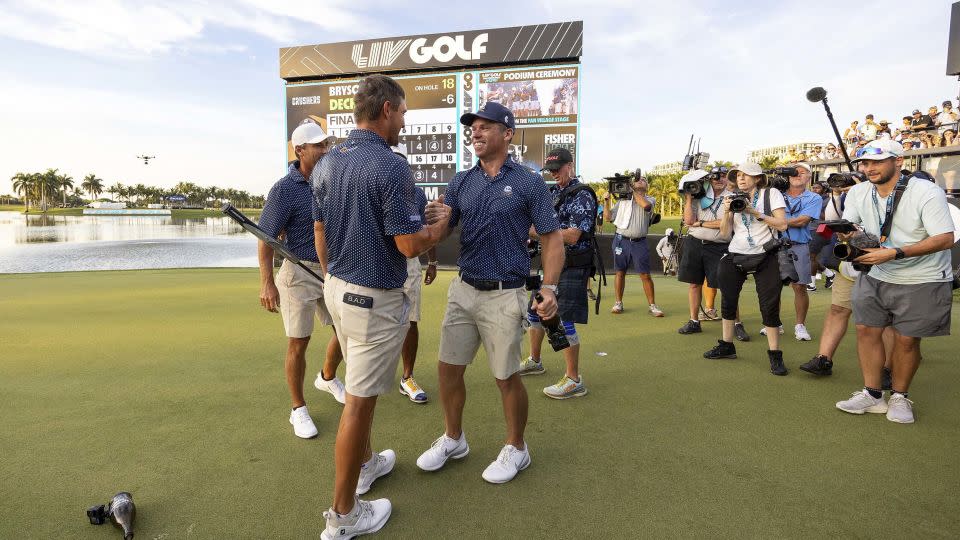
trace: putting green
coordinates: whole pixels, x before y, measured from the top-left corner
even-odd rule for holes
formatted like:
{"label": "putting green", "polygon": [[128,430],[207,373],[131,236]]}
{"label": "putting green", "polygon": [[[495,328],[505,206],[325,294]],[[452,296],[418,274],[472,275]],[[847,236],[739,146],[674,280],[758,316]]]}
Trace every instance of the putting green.
{"label": "putting green", "polygon": [[[719,323],[704,323],[704,334],[680,337],[675,330],[685,322],[686,288],[671,278],[656,278],[657,300],[668,316],[657,320],[646,314],[639,280],[630,277],[622,316],[608,314],[613,288],[605,288],[605,310],[583,328],[582,372],[590,393],[579,400],[553,401],[539,391],[563,374],[559,354],[546,353],[547,376],[524,378],[530,394],[529,442],[533,465],[507,485],[490,486],[479,475],[502,446],[503,422],[498,394],[482,355],[467,372],[468,399],[464,423],[472,454],[436,473],[421,473],[414,460],[442,430],[436,379],[436,353],[446,288],[453,274],[443,271],[436,284],[426,287],[417,378],[431,396],[429,405],[415,405],[395,391],[380,398],[374,430],[375,447],[395,449],[400,457],[395,472],[377,482],[368,497],[390,497],[395,511],[381,538],[454,538],[863,537],[881,535],[953,539],[960,530],[958,447],[960,443],[960,367],[956,336],[924,342],[924,362],[912,388],[918,423],[897,426],[880,415],[853,416],[836,410],[833,404],[861,386],[852,333],[839,350],[833,377],[816,380],[796,368],[816,352],[816,343],[797,343],[792,337],[792,292],[784,293],[786,378],[769,375],[754,294],[745,293],[744,318],[755,339],[738,347],[738,360],[706,361],[700,355],[718,339]],[[307,400],[321,435],[310,441],[295,438],[287,421],[289,403],[282,372],[284,341],[280,318],[259,308],[256,269],[220,269],[15,275],[0,275],[0,398],[4,404],[0,425],[0,497],[8,504],[0,538],[118,538],[116,529],[86,524],[85,509],[126,489],[138,505],[137,538],[317,538],[332,494],[333,442],[341,406],[311,386],[329,330],[321,329],[309,351]],[[829,291],[812,292],[810,331],[818,339]]]}

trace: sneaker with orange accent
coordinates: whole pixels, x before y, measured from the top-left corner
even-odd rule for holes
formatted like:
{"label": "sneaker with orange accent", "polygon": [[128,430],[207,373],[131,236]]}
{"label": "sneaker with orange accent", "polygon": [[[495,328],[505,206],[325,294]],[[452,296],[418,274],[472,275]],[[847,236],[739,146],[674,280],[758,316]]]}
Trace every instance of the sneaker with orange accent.
{"label": "sneaker with orange accent", "polygon": [[413,403],[423,404],[427,403],[428,399],[427,394],[418,385],[412,376],[406,379],[401,379],[399,392],[407,396]]}
{"label": "sneaker with orange accent", "polygon": [[549,397],[560,400],[575,397],[579,397],[587,394],[587,390],[582,381],[582,375],[580,381],[576,381],[565,375],[555,384],[544,388],[543,393]]}

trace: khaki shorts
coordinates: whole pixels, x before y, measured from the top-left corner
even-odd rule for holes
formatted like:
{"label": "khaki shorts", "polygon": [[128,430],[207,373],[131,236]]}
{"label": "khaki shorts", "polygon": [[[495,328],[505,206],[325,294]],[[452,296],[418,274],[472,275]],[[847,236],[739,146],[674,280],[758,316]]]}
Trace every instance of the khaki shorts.
{"label": "khaki shorts", "polygon": [[404,285],[403,290],[409,305],[409,320],[412,322],[419,322],[421,315],[422,276],[422,267],[419,258],[409,258],[407,261],[407,279]]}
{"label": "khaki shorts", "polygon": [[506,380],[520,369],[522,345],[527,308],[527,294],[523,288],[488,291],[478,291],[457,277],[452,282],[448,291],[448,302],[442,326],[439,353],[440,361],[454,365],[471,365],[481,343],[486,353],[491,370],[497,379]]}
{"label": "khaki shorts", "polygon": [[[286,336],[293,338],[304,338],[312,335],[314,328],[314,317],[318,318],[322,325],[331,325],[332,321],[323,300],[323,284],[300,267],[288,261],[284,260],[276,276],[275,282],[278,289],[280,302],[279,309],[283,320]],[[301,260],[301,262],[319,275],[321,275],[320,264]]]}
{"label": "khaki shorts", "polygon": [[842,275],[838,274],[834,279],[831,289],[831,304],[851,310],[852,310],[851,297],[851,293],[853,288],[854,282]]}
{"label": "khaki shorts", "polygon": [[326,278],[326,290],[325,301],[332,318],[346,363],[346,392],[357,397],[372,397],[388,392],[393,385],[403,342],[409,327],[406,297],[402,289],[375,289],[352,284],[328,274]]}

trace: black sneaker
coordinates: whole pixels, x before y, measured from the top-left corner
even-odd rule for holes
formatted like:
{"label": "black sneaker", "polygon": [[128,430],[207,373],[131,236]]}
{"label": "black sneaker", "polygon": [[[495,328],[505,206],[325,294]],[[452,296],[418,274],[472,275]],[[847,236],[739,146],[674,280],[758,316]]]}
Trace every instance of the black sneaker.
{"label": "black sneaker", "polygon": [[825,279],[824,287],[827,289],[831,289],[835,278],[835,276],[827,276]]}
{"label": "black sneaker", "polygon": [[734,330],[736,339],[743,342],[750,342],[750,337],[746,330],[742,322],[737,322],[739,323],[735,323]]}
{"label": "black sneaker", "polygon": [[881,390],[892,390],[892,376],[891,372],[889,368],[884,367],[882,373]]}
{"label": "black sneaker", "polygon": [[735,346],[732,342],[727,342],[722,340],[718,340],[718,345],[703,354],[703,357],[707,359],[721,359],[726,358],[733,359],[737,358]]}
{"label": "black sneaker", "polygon": [[768,350],[768,355],[771,373],[778,376],[785,376],[788,372],[788,371],[783,362],[783,353],[779,350]]}
{"label": "black sneaker", "polygon": [[679,334],[684,334],[682,335],[697,333],[701,333],[702,331],[701,325],[699,321],[689,320],[685,325],[678,330]]}
{"label": "black sneaker", "polygon": [[811,374],[819,376],[828,376],[832,374],[832,361],[823,355],[816,355],[809,361],[799,366],[800,369]]}

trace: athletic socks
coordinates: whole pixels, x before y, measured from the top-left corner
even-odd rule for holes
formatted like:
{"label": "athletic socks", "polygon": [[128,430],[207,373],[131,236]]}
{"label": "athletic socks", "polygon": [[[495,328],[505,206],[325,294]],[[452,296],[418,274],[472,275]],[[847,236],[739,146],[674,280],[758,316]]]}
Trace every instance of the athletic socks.
{"label": "athletic socks", "polygon": [[892,393],[893,394],[898,394],[904,397],[904,398],[908,398],[909,397],[909,393],[907,392],[902,392],[893,390]]}
{"label": "athletic socks", "polygon": [[868,387],[864,387],[864,388],[868,393],[869,395],[875,399],[877,399],[881,398],[883,394],[882,391],[883,390],[870,388]]}

